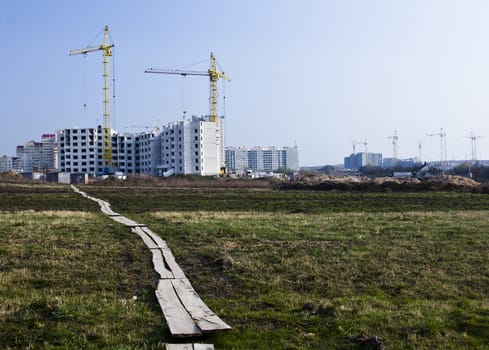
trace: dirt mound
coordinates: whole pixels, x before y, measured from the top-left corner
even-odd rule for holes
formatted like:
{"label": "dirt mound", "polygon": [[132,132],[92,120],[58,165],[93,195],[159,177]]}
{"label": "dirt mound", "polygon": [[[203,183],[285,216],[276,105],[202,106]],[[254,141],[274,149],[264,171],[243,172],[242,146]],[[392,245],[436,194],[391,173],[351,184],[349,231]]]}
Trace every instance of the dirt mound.
{"label": "dirt mound", "polygon": [[438,176],[420,180],[416,178],[380,177],[373,178],[362,176],[341,176],[318,175],[314,176],[309,176],[299,177],[295,182],[283,183],[279,185],[279,189],[300,189],[323,190],[356,191],[379,192],[406,191],[404,192],[431,191],[458,191],[487,192],[487,188],[472,179],[460,176],[451,175],[443,176]]}
{"label": "dirt mound", "polygon": [[475,187],[479,186],[482,184],[472,179],[465,177],[453,175],[448,175],[446,176],[439,176],[426,180],[429,182],[436,182],[450,184],[458,186]]}

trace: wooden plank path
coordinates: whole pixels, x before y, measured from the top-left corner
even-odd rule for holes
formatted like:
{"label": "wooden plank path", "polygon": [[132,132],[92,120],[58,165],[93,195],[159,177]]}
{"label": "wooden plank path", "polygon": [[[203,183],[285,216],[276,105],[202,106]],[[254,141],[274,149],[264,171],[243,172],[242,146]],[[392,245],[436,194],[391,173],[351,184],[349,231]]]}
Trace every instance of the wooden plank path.
{"label": "wooden plank path", "polygon": [[214,346],[211,344],[201,344],[195,343],[197,344],[166,344],[166,350],[214,350]]}
{"label": "wooden plank path", "polygon": [[[83,196],[96,202],[100,205],[101,211],[111,219],[130,228],[133,233],[137,234],[151,251],[154,268],[160,277],[155,293],[171,333],[175,337],[191,337],[200,336],[205,333],[227,330],[232,328],[210,310],[197,294],[182,270],[177,263],[171,251],[164,240],[151,230],[145,224],[140,224],[117,213],[112,210],[109,203],[100,199],[90,196],[71,185],[72,189]],[[210,344],[166,344],[167,350],[213,350],[214,346]]]}

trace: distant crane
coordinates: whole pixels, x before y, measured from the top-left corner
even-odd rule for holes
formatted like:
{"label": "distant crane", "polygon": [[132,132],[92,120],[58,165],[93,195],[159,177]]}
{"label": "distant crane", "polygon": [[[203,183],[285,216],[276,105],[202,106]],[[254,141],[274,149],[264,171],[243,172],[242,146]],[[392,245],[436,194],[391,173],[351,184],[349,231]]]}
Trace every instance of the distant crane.
{"label": "distant crane", "polygon": [[472,130],[470,136],[465,137],[465,138],[469,138],[471,141],[472,159],[473,163],[477,161],[477,140],[478,138],[482,138],[482,136],[477,136]]}
{"label": "distant crane", "polygon": [[398,139],[397,130],[394,130],[394,135],[388,137],[388,139],[392,139],[393,151],[393,157],[394,159],[398,159]]}
{"label": "distant crane", "polygon": [[356,145],[363,145],[365,150],[365,153],[367,153],[367,140],[364,140],[364,142],[357,142],[357,141],[353,139],[351,140],[352,142],[353,150],[353,154],[356,154]]}
{"label": "distant crane", "polygon": [[440,154],[441,156],[440,161],[442,166],[445,165],[446,157],[447,153],[446,138],[446,132],[442,129],[444,128],[440,128],[440,133],[437,133],[429,134],[430,137],[435,136],[439,136],[440,138]]}
{"label": "distant crane", "polygon": [[104,107],[103,116],[104,123],[103,130],[103,156],[105,168],[104,173],[107,173],[109,168],[112,164],[111,132],[110,121],[110,78],[109,80],[110,72],[110,68],[109,59],[112,55],[112,48],[115,46],[109,42],[109,30],[107,24],[104,28],[104,32],[103,43],[97,46],[90,46],[80,49],[69,51],[69,56],[81,54],[85,55],[91,52],[98,51],[103,51],[103,62],[104,70],[103,74],[104,80],[104,98],[103,103]]}
{"label": "distant crane", "polygon": [[210,121],[217,122],[218,118],[218,94],[217,83],[219,79],[230,81],[230,78],[223,73],[217,70],[216,62],[215,57],[213,52],[211,52],[210,57],[210,68],[206,71],[194,71],[190,70],[170,69],[158,69],[148,68],[144,73],[169,74],[180,75],[185,76],[189,75],[200,76],[209,76],[210,84],[210,95],[209,99],[210,105]]}

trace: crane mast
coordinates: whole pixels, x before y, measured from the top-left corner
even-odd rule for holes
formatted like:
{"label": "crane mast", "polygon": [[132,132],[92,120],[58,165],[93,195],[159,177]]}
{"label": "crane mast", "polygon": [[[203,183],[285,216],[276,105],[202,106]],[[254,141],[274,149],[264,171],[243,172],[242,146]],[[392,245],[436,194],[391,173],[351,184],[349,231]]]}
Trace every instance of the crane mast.
{"label": "crane mast", "polygon": [[109,30],[107,24],[104,29],[103,43],[97,46],[89,46],[85,48],[70,51],[69,56],[83,54],[85,55],[91,52],[98,51],[103,51],[103,64],[104,68],[103,73],[104,83],[103,92],[104,90],[103,109],[103,118],[104,122],[103,131],[103,155],[105,168],[108,169],[112,164],[111,130],[110,123],[110,58],[112,55],[112,48],[114,45],[109,43]]}
{"label": "crane mast", "polygon": [[472,160],[474,162],[478,161],[477,160],[477,140],[478,138],[482,138],[482,136],[478,136],[472,131],[471,130],[470,136],[464,138],[469,138],[471,141]]}
{"label": "crane mast", "polygon": [[392,139],[393,151],[393,158],[396,159],[398,158],[398,139],[397,130],[394,130],[394,134],[393,136],[389,136],[388,139]]}

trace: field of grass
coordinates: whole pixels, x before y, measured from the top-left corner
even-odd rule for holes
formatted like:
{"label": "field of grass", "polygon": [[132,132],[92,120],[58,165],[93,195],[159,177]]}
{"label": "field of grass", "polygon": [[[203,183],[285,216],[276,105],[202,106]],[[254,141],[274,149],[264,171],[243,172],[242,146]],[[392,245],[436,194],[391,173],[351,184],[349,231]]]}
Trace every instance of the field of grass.
{"label": "field of grass", "polygon": [[[363,349],[369,340],[372,349],[489,349],[489,195],[439,192],[415,193],[359,193],[296,191],[276,191],[268,189],[208,189],[128,188],[83,186],[82,190],[110,202],[114,210],[148,226],[165,239],[198,293],[211,309],[233,327],[231,331],[208,335],[201,341],[215,344],[216,349]],[[4,184],[0,191],[0,348],[101,348],[124,349],[164,348],[163,343],[181,341],[171,339],[153,292],[158,278],[151,268],[151,255],[139,240],[125,228],[108,220],[65,187],[18,190]],[[56,211],[52,202],[58,198],[66,207]],[[45,210],[35,204],[37,197],[46,198]]]}

